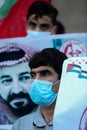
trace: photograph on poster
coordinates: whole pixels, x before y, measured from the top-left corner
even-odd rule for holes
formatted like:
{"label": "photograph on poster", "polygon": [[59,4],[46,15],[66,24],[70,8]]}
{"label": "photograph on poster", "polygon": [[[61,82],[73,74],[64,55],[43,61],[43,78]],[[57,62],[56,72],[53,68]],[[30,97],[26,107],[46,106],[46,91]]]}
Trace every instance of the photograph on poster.
{"label": "photograph on poster", "polygon": [[37,105],[32,102],[28,93],[30,88],[30,84],[31,80],[30,71],[28,64],[30,59],[33,55],[34,53],[38,51],[38,50],[32,47],[28,46],[27,47],[23,45],[19,44],[15,43],[10,43],[4,44],[1,46],[0,47],[0,124],[12,124],[20,117],[31,112],[36,108],[37,108]]}
{"label": "photograph on poster", "polygon": [[[30,50],[40,51],[44,48],[55,48],[61,50],[59,51],[64,51],[64,52],[68,57],[72,49],[73,53],[76,49],[78,52],[78,50],[82,52],[82,54],[77,56],[86,56],[87,54],[87,34],[85,33],[79,34],[70,34],[54,35],[41,37],[35,38],[33,39],[28,37],[10,38],[4,39],[0,39],[0,107],[0,125],[8,124],[12,124],[20,117],[26,114],[31,112],[34,108],[33,109],[33,105],[37,108],[32,102],[33,101],[27,101],[30,100],[28,95],[28,100],[27,97],[27,91],[29,91],[30,77],[29,73],[30,73],[29,67],[28,65],[27,52],[32,56],[32,52],[34,52]],[[27,111],[22,113],[22,110],[26,107],[27,110],[27,105],[29,106],[28,109],[30,111]],[[22,89],[19,87],[19,83],[20,84],[22,85]],[[21,98],[21,94],[23,95],[24,93],[24,98]],[[67,44],[67,41],[73,41],[73,42],[69,42]],[[80,41],[80,43],[76,42],[74,42],[74,41]],[[25,91],[24,92],[20,92],[21,90]],[[73,57],[76,55],[72,55]],[[70,55],[69,59],[71,57]],[[18,82],[17,84],[15,83]],[[15,87],[18,86],[17,88]],[[30,107],[31,105],[31,109]]]}

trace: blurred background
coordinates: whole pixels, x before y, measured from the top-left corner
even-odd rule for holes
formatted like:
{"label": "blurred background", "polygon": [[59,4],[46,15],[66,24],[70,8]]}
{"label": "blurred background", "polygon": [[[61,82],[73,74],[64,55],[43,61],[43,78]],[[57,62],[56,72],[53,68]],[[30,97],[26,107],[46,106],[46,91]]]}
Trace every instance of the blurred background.
{"label": "blurred background", "polygon": [[77,32],[75,33],[80,32],[87,32],[87,0],[52,0],[51,2],[59,11],[59,18],[64,25],[66,29],[66,33],[72,33]]}

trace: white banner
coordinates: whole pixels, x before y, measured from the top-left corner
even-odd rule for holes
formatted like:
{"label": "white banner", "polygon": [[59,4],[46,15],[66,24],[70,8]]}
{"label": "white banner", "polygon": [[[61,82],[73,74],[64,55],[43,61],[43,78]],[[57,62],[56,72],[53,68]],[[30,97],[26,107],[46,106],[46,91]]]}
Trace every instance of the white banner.
{"label": "white banner", "polygon": [[73,57],[66,60],[65,61],[63,65],[62,76],[60,85],[60,89],[59,89],[57,101],[54,116],[54,129],[52,130],[87,130],[87,96],[87,57]]}
{"label": "white banner", "polygon": [[5,40],[1,39],[0,41],[0,45],[4,44],[3,43],[13,42],[17,42],[19,43],[20,41],[20,44],[30,45],[35,47],[41,49],[49,47],[52,47],[58,49],[66,54],[68,58],[73,57],[82,56],[86,56],[87,54],[87,33],[71,33],[73,34],[69,34],[53,35],[45,36],[36,38],[32,38],[24,37],[17,38],[3,39]]}

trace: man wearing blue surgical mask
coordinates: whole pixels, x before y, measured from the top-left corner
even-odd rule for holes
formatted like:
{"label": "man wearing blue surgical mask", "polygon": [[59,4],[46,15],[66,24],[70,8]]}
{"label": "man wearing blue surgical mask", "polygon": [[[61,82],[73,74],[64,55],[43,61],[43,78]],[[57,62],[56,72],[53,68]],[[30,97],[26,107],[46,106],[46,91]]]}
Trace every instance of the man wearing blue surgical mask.
{"label": "man wearing blue surgical mask", "polygon": [[42,1],[37,1],[33,3],[30,7],[28,11],[26,24],[27,36],[30,37],[41,36],[53,34],[56,34],[57,30],[56,21],[58,13],[58,10],[50,4],[46,2]]}
{"label": "man wearing blue surgical mask", "polygon": [[53,48],[46,48],[39,52],[34,55],[30,60],[29,64],[31,77],[32,77],[31,84],[31,88],[29,92],[30,97],[34,103],[39,105],[39,107],[36,112],[34,112],[31,114],[29,114],[21,118],[13,125],[12,130],[48,130],[53,130],[53,118],[56,101],[57,95],[59,89],[59,85],[61,77],[62,67],[64,60],[67,59],[66,55],[58,50]]}

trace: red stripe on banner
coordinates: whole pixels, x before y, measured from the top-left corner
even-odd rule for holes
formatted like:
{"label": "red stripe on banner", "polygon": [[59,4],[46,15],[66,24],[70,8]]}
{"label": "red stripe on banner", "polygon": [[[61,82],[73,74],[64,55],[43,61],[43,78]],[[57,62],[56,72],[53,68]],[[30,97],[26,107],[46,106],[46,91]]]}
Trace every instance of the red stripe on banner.
{"label": "red stripe on banner", "polygon": [[[26,36],[26,32],[25,25],[27,13],[29,6],[36,0],[17,0],[17,1],[12,7],[10,10],[10,11],[7,17],[3,18],[0,19],[0,38],[6,38],[19,37]],[[50,3],[52,1],[50,0],[43,0]]]}

